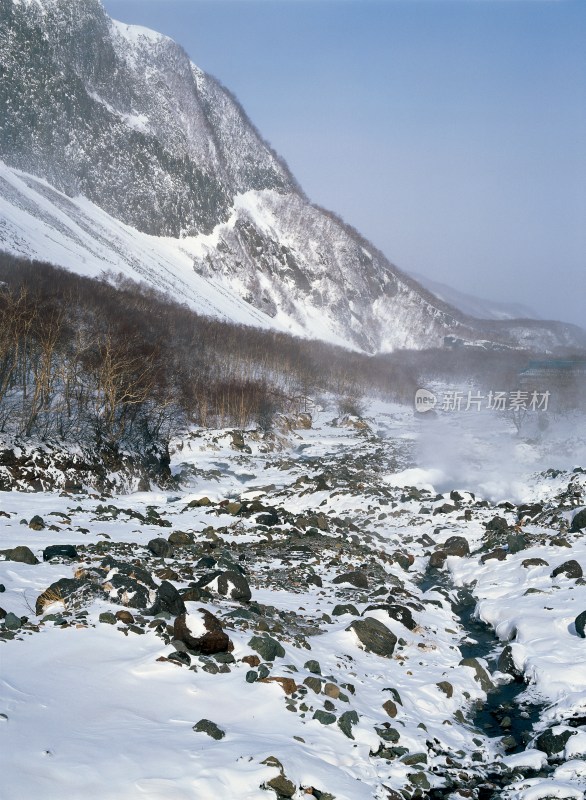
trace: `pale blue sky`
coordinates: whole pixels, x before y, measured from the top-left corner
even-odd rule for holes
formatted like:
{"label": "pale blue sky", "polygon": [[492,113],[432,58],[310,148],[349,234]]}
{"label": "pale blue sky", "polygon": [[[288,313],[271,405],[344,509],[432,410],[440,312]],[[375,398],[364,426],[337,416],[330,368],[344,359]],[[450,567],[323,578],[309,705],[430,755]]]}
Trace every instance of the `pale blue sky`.
{"label": "pale blue sky", "polygon": [[586,0],[104,0],[105,8],[114,18],[151,27],[167,34],[183,45],[195,63],[217,77],[237,95],[253,122],[289,164],[310,199],[338,213],[374,242],[395,264],[488,298],[512,300],[532,306],[541,316],[586,323]]}

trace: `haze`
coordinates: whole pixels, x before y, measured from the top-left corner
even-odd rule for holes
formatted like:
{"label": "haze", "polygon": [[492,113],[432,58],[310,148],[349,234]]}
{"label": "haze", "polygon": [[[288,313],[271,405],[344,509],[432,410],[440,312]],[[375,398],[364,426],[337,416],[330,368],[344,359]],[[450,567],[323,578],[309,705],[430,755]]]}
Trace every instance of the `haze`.
{"label": "haze", "polygon": [[181,43],[195,63],[221,80],[238,98],[261,133],[286,160],[310,199],[336,212],[367,236],[400,268],[422,274],[486,298],[520,302],[535,309],[540,316],[584,324],[586,226],[586,4],[578,0],[105,0],[104,5],[113,18],[157,29]]}

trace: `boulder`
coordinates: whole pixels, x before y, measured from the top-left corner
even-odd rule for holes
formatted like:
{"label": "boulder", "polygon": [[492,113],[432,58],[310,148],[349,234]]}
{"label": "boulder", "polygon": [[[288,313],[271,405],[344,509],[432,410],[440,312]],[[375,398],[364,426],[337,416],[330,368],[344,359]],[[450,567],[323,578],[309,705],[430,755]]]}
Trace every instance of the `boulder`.
{"label": "boulder", "polygon": [[154,604],[149,612],[152,616],[162,612],[167,612],[175,616],[183,614],[186,612],[184,600],[175,587],[169,581],[163,581],[157,590]]}
{"label": "boulder", "polygon": [[207,719],[202,719],[193,726],[193,730],[196,732],[203,732],[215,740],[220,740],[225,737],[225,731],[220,728],[217,724]]}
{"label": "boulder", "polygon": [[576,617],[575,622],[575,626],[578,636],[582,638],[586,638],[586,611],[583,611]]}
{"label": "boulder", "polygon": [[570,532],[577,532],[585,528],[586,528],[586,507],[574,515],[571,524],[570,528]]}
{"label": "boulder", "polygon": [[281,658],[285,656],[285,651],[280,643],[268,635],[262,636],[253,636],[248,643],[249,648],[250,647],[258,653],[264,661],[274,661],[277,656]]}
{"label": "boulder", "polygon": [[7,561],[10,561],[32,565],[40,564],[38,560],[28,546],[18,546],[17,547],[0,551],[0,555],[3,555]]}
{"label": "boulder", "polygon": [[572,559],[565,562],[560,565],[552,571],[551,576],[553,578],[562,575],[568,578],[575,579],[583,577],[583,571],[581,566],[577,561]]}
{"label": "boulder", "polygon": [[147,549],[154,555],[161,558],[168,558],[172,556],[174,549],[172,543],[160,537],[150,540],[147,544]]}
{"label": "boulder", "polygon": [[442,546],[442,549],[450,556],[458,556],[463,557],[469,555],[470,551],[468,542],[463,536],[451,536],[446,540]]}
{"label": "boulder", "polygon": [[555,755],[563,751],[570,737],[576,733],[576,731],[568,730],[564,730],[559,733],[554,734],[552,729],[548,729],[538,736],[535,743],[536,748],[544,752],[549,756]]}
{"label": "boulder", "polygon": [[350,571],[352,572],[345,573],[338,576],[331,582],[334,584],[339,584],[348,583],[358,588],[367,589],[369,584],[367,575],[361,571]]}
{"label": "boulder", "polygon": [[233,651],[233,643],[223,629],[219,620],[207,610],[200,608],[196,614],[181,613],[175,620],[173,630],[174,638],[184,643],[189,649],[205,655],[212,655],[216,653]]}
{"label": "boulder", "polygon": [[362,646],[367,652],[371,652],[384,657],[389,657],[393,655],[394,649],[397,642],[397,638],[384,624],[377,620],[372,618],[365,618],[367,619],[353,621],[345,630],[354,632]]}
{"label": "boulder", "polygon": [[52,545],[45,548],[43,552],[43,560],[48,561],[56,557],[70,559],[78,559],[79,557],[76,547],[72,545],[62,544]]}

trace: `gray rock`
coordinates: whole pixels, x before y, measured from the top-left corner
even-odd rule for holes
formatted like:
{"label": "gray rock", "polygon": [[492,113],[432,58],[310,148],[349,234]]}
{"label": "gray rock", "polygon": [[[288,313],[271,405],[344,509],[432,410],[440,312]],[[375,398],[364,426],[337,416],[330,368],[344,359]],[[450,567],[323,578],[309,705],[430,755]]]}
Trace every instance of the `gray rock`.
{"label": "gray rock", "polygon": [[331,582],[334,584],[339,584],[348,583],[358,588],[368,589],[369,584],[367,575],[361,571],[350,571],[352,572],[345,573],[338,576]]}
{"label": "gray rock", "polygon": [[43,550],[43,560],[48,561],[56,557],[71,559],[77,559],[79,556],[76,547],[72,545],[62,544],[57,545],[50,545]]}
{"label": "gray rock", "polygon": [[560,574],[572,579],[575,579],[583,577],[583,571],[581,566],[577,561],[572,559],[560,565],[551,572],[551,578],[556,577]]}
{"label": "gray rock", "polygon": [[558,734],[554,734],[550,728],[548,730],[539,735],[535,741],[535,746],[540,750],[544,752],[549,756],[552,756],[563,751],[569,738],[578,731],[565,730]]}
{"label": "gray rock", "polygon": [[4,619],[4,624],[7,629],[12,630],[16,630],[21,627],[21,619],[16,615],[12,612],[8,612]]}
{"label": "gray rock", "polygon": [[586,508],[580,511],[573,517],[572,522],[570,528],[570,532],[577,532],[585,528],[586,528]]}
{"label": "gray rock", "polygon": [[470,551],[468,542],[463,536],[450,536],[441,547],[448,556],[458,556],[463,557],[469,555]]}
{"label": "gray rock", "polygon": [[168,542],[172,545],[177,546],[186,546],[194,543],[194,535],[191,533],[180,531],[173,531],[168,538]]}
{"label": "gray rock", "polygon": [[234,571],[228,571],[221,573],[218,577],[218,593],[233,600],[238,600],[246,602],[251,601],[251,591],[248,583],[245,577],[239,573]]}
{"label": "gray rock", "polygon": [[359,719],[357,712],[353,710],[342,713],[336,722],[344,734],[350,739],[354,739],[352,728],[358,723]]}
{"label": "gray rock", "polygon": [[285,657],[285,651],[280,643],[268,635],[263,636],[253,636],[248,643],[248,646],[254,650],[266,661],[273,661],[278,657]]}
{"label": "gray rock", "polygon": [[513,651],[511,645],[506,645],[500,655],[497,664],[498,670],[504,673],[512,676],[517,679],[522,678],[523,674],[516,666],[513,657]]}
{"label": "gray rock", "polygon": [[336,717],[334,714],[318,709],[313,713],[313,719],[318,720],[321,724],[326,725],[330,725],[336,722]]}
{"label": "gray rock", "polygon": [[172,556],[174,548],[167,540],[159,537],[151,540],[147,544],[147,549],[154,555],[161,558],[167,558]]}
{"label": "gray rock", "polygon": [[197,732],[203,732],[215,740],[220,740],[225,737],[225,731],[220,728],[216,723],[204,718],[202,719],[193,726],[193,730]]}
{"label": "gray rock", "polygon": [[148,614],[155,615],[162,612],[167,612],[175,616],[185,613],[186,609],[184,601],[176,588],[169,581],[163,581],[157,590],[155,601]]}
{"label": "gray rock", "polygon": [[0,551],[0,555],[4,555],[5,560],[33,565],[39,564],[39,561],[32,552],[28,546],[18,546],[17,547]]}
{"label": "gray rock", "polygon": [[355,633],[365,650],[369,651],[381,656],[388,657],[392,656],[397,642],[397,638],[384,624],[373,618],[365,618],[367,619],[354,621],[345,629]]}
{"label": "gray rock", "polygon": [[417,624],[414,620],[410,609],[405,606],[398,604],[386,604],[374,604],[369,606],[365,609],[365,613],[371,610],[383,610],[393,619],[399,622],[409,630],[414,630]]}
{"label": "gray rock", "polygon": [[482,689],[487,693],[491,691],[494,687],[490,675],[482,665],[474,658],[465,658],[460,661],[458,665],[470,667],[475,670],[475,680],[480,684]]}
{"label": "gray rock", "polygon": [[576,617],[575,622],[575,626],[578,636],[582,638],[586,638],[586,611],[583,611]]}
{"label": "gray rock", "polygon": [[304,667],[306,669],[313,674],[321,675],[321,666],[317,660],[312,659],[305,662]]}
{"label": "gray rock", "polygon": [[337,604],[332,611],[332,616],[340,616],[346,614],[351,614],[355,616],[359,615],[357,608],[352,604]]}

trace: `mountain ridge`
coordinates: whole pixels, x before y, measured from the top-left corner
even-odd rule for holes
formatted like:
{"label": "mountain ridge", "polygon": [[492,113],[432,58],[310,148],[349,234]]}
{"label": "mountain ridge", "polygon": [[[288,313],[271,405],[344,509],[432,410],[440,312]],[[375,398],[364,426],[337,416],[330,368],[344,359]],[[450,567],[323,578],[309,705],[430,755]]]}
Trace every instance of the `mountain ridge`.
{"label": "mountain ridge", "polygon": [[[399,269],[339,217],[309,202],[285,163],[255,129],[239,102],[217,80],[192,63],[182,47],[161,34],[109,19],[99,0],[0,0],[0,102],[8,111],[0,120],[0,155],[9,170],[0,186],[4,223],[0,230],[0,247],[78,270],[102,252],[105,268],[140,273],[138,253],[132,253],[132,240],[158,253],[159,275],[153,262],[147,279],[159,284],[173,271],[168,290],[181,298],[187,284],[199,311],[210,287],[233,296],[229,304],[242,320],[244,304],[250,307],[251,324],[267,325],[340,343],[369,352],[440,346],[447,335],[472,341],[486,338],[482,324],[437,297]],[[551,330],[545,322],[532,338],[545,349],[586,344],[586,334],[574,326]],[[490,333],[502,344],[515,347],[524,337],[503,325]],[[38,220],[58,217],[62,239]],[[28,186],[27,211],[23,213],[22,180]],[[77,229],[83,220],[85,238],[80,245]],[[119,245],[105,249],[104,240],[111,236]],[[140,235],[160,238],[158,245],[142,240]],[[53,194],[34,178],[41,178],[54,190]],[[75,267],[72,251],[82,262]]]}

